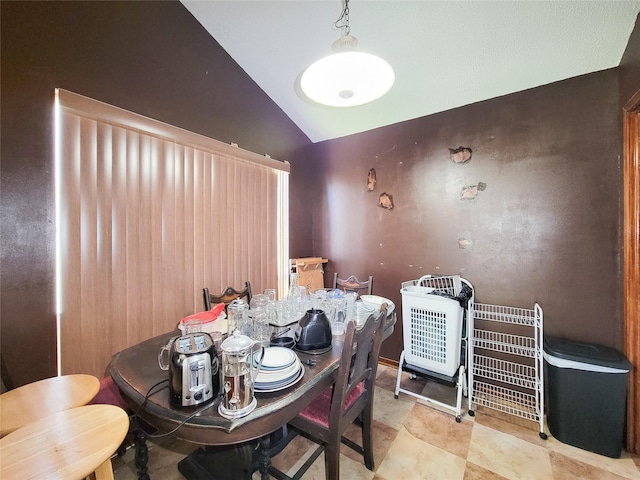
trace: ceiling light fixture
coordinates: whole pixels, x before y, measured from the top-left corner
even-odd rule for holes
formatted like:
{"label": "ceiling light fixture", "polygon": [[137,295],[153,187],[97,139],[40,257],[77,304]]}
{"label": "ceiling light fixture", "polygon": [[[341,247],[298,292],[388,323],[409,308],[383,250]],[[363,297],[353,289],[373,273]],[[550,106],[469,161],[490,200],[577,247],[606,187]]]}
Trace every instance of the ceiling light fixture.
{"label": "ceiling light fixture", "polygon": [[317,103],[333,107],[350,107],[369,103],[381,97],[389,91],[395,80],[395,74],[390,64],[383,59],[374,55],[354,50],[358,42],[356,38],[350,35],[349,16],[349,0],[344,0],[343,9],[341,15],[335,23],[333,28],[342,30],[342,36],[331,46],[336,53],[316,61],[303,72],[300,81],[301,88],[307,97]]}

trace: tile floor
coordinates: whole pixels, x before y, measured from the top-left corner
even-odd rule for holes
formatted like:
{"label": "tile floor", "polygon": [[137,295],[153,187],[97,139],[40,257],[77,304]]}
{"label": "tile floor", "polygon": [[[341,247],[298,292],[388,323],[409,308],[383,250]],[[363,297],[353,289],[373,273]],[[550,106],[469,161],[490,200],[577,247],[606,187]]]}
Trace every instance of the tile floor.
{"label": "tile floor", "polygon": [[[452,413],[402,393],[398,399],[394,399],[396,369],[380,365],[375,400],[374,444],[375,472],[365,469],[362,458],[343,445],[341,456],[341,478],[349,480],[428,480],[528,479],[564,480],[574,479],[587,480],[640,479],[640,457],[623,452],[620,459],[612,459],[564,444],[551,437],[544,441],[539,437],[537,423],[510,417],[502,417],[496,412],[478,409],[474,418],[464,414],[461,423],[456,423]],[[177,462],[198,447],[169,437],[157,442],[149,441],[149,474],[152,480],[183,479],[177,468]],[[282,471],[293,473],[313,449],[313,444],[298,436],[282,453],[273,459],[273,464]],[[446,403],[454,402],[455,389],[424,379],[409,380],[407,375],[402,382],[403,388],[418,392]],[[129,449],[124,456],[113,460],[115,480],[132,480],[136,478],[133,449]],[[322,454],[303,478],[307,480],[325,480]],[[260,478],[256,472],[254,479]]]}

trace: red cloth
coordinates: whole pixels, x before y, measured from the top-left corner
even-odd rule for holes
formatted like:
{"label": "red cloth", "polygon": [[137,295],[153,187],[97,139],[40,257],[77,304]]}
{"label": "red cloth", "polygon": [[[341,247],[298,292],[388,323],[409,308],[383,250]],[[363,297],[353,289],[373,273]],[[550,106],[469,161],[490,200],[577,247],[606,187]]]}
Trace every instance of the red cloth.
{"label": "red cloth", "polygon": [[207,323],[215,321],[224,309],[225,305],[224,303],[219,303],[213,306],[212,306],[211,310],[201,312],[184,317],[179,324],[183,325],[189,320],[193,319],[200,320],[201,323]]}
{"label": "red cloth", "polygon": [[[327,428],[329,427],[329,415],[331,404],[331,399],[333,387],[329,387],[324,391],[299,414],[304,418]],[[364,382],[360,382],[345,399],[343,409],[346,410],[364,393]]]}
{"label": "red cloth", "polygon": [[121,395],[119,390],[110,376],[100,379],[100,387],[99,391],[93,399],[88,404],[105,404],[118,406],[128,411],[129,407]]}

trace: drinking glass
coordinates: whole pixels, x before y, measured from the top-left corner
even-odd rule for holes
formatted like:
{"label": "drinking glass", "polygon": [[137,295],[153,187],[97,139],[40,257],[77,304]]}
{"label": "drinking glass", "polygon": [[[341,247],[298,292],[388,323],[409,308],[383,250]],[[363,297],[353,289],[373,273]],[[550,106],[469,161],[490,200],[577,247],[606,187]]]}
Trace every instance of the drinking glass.
{"label": "drinking glass", "polygon": [[332,335],[343,335],[345,332],[345,319],[344,310],[338,310],[332,323],[331,324]]}
{"label": "drinking glass", "polygon": [[233,335],[234,330],[247,330],[246,326],[247,322],[247,315],[249,306],[243,299],[235,299],[228,305],[228,334]]}
{"label": "drinking glass", "polygon": [[189,319],[184,323],[185,329],[185,334],[196,333],[198,333],[202,331],[202,324],[201,319],[197,318],[197,319],[193,318],[195,319]]}
{"label": "drinking glass", "polygon": [[281,326],[285,325],[289,322],[290,318],[290,313],[287,300],[283,299],[276,301],[275,306],[276,312],[275,317],[276,315],[276,320],[274,323]]}
{"label": "drinking glass", "polygon": [[270,325],[269,327],[267,312],[263,310],[255,310],[252,312],[253,322],[253,339],[258,342],[264,347],[270,347]]}
{"label": "drinking glass", "polygon": [[346,319],[353,319],[355,315],[355,302],[357,298],[358,294],[357,292],[346,292],[345,295],[347,304],[346,307]]}
{"label": "drinking glass", "polygon": [[266,312],[269,301],[269,297],[264,294],[256,294],[251,298],[250,305],[250,310],[263,310]]}

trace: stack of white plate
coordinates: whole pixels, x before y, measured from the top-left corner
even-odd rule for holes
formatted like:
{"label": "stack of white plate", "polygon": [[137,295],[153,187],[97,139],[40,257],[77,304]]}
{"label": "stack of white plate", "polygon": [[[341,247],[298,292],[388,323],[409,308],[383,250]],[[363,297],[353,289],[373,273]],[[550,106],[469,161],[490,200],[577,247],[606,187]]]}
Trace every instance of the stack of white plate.
{"label": "stack of white plate", "polygon": [[304,376],[304,368],[295,352],[290,349],[282,347],[266,347],[261,366],[256,378],[254,386],[256,392],[275,392],[290,387],[299,381]]}
{"label": "stack of white plate", "polygon": [[361,295],[360,298],[365,304],[372,306],[379,310],[383,303],[387,303],[387,316],[393,312],[395,308],[395,304],[390,300],[386,298],[374,295]]}

